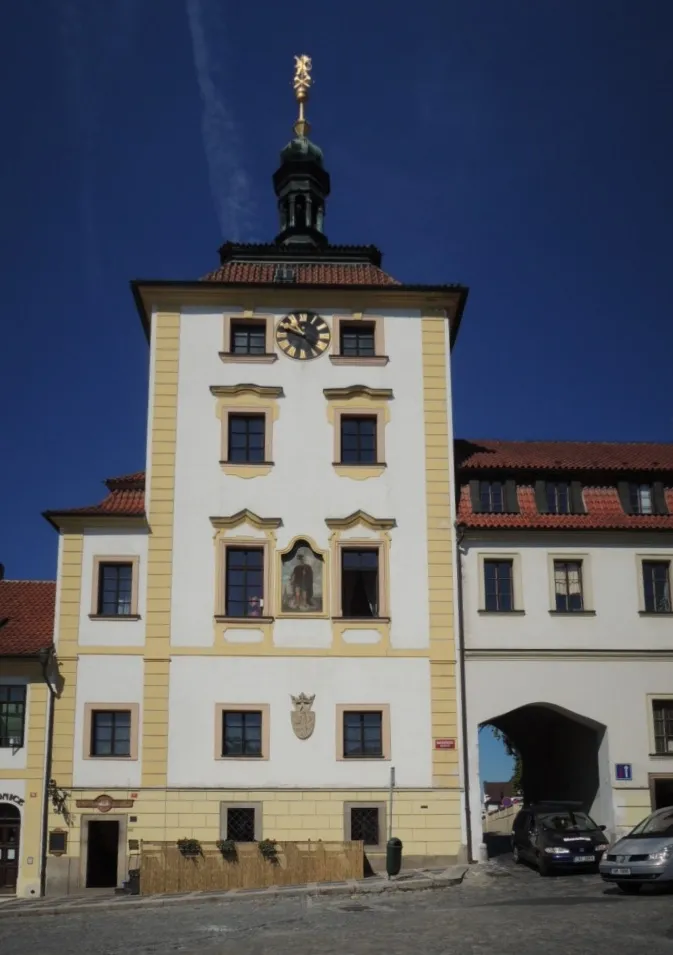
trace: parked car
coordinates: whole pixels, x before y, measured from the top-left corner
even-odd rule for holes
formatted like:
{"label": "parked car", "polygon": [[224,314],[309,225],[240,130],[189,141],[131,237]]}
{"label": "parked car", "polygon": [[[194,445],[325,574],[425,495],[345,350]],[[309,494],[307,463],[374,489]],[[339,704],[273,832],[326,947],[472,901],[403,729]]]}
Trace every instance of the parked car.
{"label": "parked car", "polygon": [[631,833],[616,842],[609,850],[600,864],[600,874],[606,882],[616,883],[621,890],[628,894],[637,894],[645,884],[673,884],[673,807],[666,807],[653,812],[634,828]]}
{"label": "parked car", "polygon": [[511,838],[513,857],[516,864],[527,860],[537,867],[542,876],[550,875],[554,871],[566,869],[598,871],[599,860],[609,845],[604,834],[605,826],[598,826],[581,807],[582,803],[545,801],[523,807],[514,820]]}

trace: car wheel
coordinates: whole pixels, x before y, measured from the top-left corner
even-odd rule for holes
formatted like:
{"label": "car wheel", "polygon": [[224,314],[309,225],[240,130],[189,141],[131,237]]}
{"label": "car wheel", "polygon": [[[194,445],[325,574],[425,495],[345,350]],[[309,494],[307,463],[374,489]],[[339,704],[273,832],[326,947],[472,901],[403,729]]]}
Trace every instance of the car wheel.
{"label": "car wheel", "polygon": [[639,894],[642,888],[642,884],[638,883],[624,882],[618,882],[617,885],[620,890],[624,893],[630,895],[634,895]]}
{"label": "car wheel", "polygon": [[513,844],[512,853],[513,862],[518,865],[522,862],[518,846]]}

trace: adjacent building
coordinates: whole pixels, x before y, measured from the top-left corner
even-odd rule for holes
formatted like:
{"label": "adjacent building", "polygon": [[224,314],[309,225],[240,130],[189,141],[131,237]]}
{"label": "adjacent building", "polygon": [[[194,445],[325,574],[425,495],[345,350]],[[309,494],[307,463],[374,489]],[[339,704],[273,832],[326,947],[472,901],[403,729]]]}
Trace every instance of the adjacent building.
{"label": "adjacent building", "polygon": [[43,852],[44,823],[48,797],[46,781],[49,777],[48,757],[52,707],[53,673],[51,665],[55,591],[55,582],[45,581],[4,580],[0,571],[0,894],[17,894],[38,897],[42,892],[44,875]]}
{"label": "adjacent building", "polygon": [[478,751],[478,729],[488,723],[503,730],[522,755],[524,793],[529,800],[548,798],[581,800],[613,836],[625,832],[653,808],[673,802],[673,606],[671,600],[671,565],[673,561],[673,444],[617,444],[557,442],[458,441],[456,450],[459,491],[458,536],[463,627],[462,654],[466,691],[465,725],[469,760],[470,826],[475,857],[481,840],[481,792]]}
{"label": "adjacent building", "polygon": [[[384,271],[376,247],[329,245],[323,226],[330,180],[320,149],[310,141],[303,108],[311,79],[303,66],[294,82],[302,112],[273,179],[280,231],[269,245],[224,244],[219,267],[198,281],[134,281],[133,295],[150,347],[146,470],[107,481],[108,496],[97,506],[46,513],[60,534],[55,639],[62,686],[55,710],[52,776],[65,801],[49,817],[49,831],[68,829],[47,858],[47,892],[56,894],[121,882],[142,840],[363,839],[370,857],[383,850],[391,825],[411,861],[453,861],[465,852],[463,785],[459,759],[454,623],[454,548],[450,355],[466,300],[465,287],[405,285]],[[391,815],[389,792],[393,774],[395,789]]]}

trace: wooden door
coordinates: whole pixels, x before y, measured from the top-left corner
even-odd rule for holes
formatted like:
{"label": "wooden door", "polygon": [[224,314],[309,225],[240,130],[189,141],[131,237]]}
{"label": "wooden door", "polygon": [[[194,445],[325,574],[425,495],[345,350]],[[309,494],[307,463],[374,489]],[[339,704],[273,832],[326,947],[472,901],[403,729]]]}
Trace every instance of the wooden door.
{"label": "wooden door", "polygon": [[9,804],[3,803],[0,806],[0,893],[11,893],[16,891],[16,887],[18,875],[20,838],[20,828],[21,818],[18,808]]}

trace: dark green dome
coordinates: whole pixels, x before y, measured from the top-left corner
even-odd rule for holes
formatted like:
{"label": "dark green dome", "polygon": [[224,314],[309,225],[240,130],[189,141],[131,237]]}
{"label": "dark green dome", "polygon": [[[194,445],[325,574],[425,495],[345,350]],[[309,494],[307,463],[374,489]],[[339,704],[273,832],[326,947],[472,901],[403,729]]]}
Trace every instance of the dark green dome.
{"label": "dark green dome", "polygon": [[307,138],[301,136],[297,136],[289,142],[281,152],[281,164],[290,161],[312,161],[322,166],[323,162],[323,153],[321,149]]}

